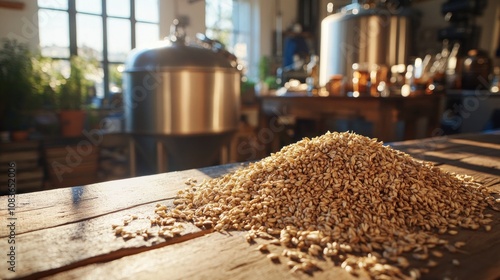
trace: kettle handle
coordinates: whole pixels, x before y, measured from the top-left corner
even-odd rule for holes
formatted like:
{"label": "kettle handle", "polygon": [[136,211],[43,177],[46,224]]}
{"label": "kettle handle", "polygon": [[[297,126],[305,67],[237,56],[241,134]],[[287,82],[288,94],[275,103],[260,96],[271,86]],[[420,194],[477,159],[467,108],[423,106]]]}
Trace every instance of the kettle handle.
{"label": "kettle handle", "polygon": [[169,38],[171,42],[176,43],[184,43],[185,41],[186,34],[183,26],[180,24],[178,19],[174,19],[173,22],[170,27],[170,34]]}
{"label": "kettle handle", "polygon": [[196,36],[197,39],[203,43],[207,44],[211,47],[210,48],[217,50],[224,50],[226,49],[224,44],[223,43],[219,41],[214,39],[210,39],[209,37],[202,33],[197,33]]}

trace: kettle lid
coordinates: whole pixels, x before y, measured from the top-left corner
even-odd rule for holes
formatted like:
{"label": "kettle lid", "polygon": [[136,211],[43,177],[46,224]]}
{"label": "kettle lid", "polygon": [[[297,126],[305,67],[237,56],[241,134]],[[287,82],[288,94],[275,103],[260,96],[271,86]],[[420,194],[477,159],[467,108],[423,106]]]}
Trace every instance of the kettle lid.
{"label": "kettle lid", "polygon": [[236,57],[227,51],[222,44],[209,44],[209,42],[218,42],[210,40],[206,37],[198,34],[197,37],[199,42],[189,43],[186,39],[185,33],[183,27],[179,25],[178,20],[174,20],[170,30],[170,35],[158,45],[152,47],[140,49],[134,49],[128,56],[125,63],[125,72],[153,71],[164,68],[217,68],[236,69],[237,66]]}

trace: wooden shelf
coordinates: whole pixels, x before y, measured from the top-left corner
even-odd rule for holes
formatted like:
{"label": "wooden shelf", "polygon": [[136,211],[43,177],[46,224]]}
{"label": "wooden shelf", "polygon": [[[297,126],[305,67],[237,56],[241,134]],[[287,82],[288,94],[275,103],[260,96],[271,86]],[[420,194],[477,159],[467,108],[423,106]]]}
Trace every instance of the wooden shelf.
{"label": "wooden shelf", "polygon": [[25,6],[25,3],[14,1],[10,1],[0,0],[0,8],[11,9],[19,10],[23,10]]}
{"label": "wooden shelf", "polygon": [[43,167],[40,162],[41,157],[40,150],[40,145],[39,141],[23,141],[19,142],[0,143],[0,165],[5,166],[11,162],[15,162],[16,166],[16,193],[20,193],[33,191],[42,190],[44,175]]}

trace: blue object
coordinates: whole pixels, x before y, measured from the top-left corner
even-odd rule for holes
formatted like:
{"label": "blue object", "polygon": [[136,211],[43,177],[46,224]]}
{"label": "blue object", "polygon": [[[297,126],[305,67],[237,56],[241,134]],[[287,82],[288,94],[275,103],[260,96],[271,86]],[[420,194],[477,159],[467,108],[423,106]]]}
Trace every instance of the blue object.
{"label": "blue object", "polygon": [[284,44],[283,65],[284,68],[288,68],[292,67],[294,62],[293,57],[296,53],[297,54],[302,57],[308,54],[309,53],[309,49],[305,39],[301,36],[297,35],[298,36],[292,36],[285,38]]}

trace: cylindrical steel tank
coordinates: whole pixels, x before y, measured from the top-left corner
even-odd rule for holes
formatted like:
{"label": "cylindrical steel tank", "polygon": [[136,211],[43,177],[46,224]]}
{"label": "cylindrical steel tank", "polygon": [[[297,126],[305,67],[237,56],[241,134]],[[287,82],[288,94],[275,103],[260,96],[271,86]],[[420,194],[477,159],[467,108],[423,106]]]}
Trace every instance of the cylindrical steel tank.
{"label": "cylindrical steel tank", "polygon": [[[174,26],[170,37],[159,46],[131,51],[126,61],[124,73],[125,131],[135,137],[139,158],[141,151],[146,161],[163,155],[152,141],[159,141],[164,145],[168,159],[168,170],[175,170],[205,166],[215,163],[221,148],[238,126],[239,120],[240,92],[240,72],[237,68],[236,58],[215,42],[201,35],[195,43],[187,43],[182,30]],[[156,160],[150,160],[153,164]]]}
{"label": "cylindrical steel tank", "polygon": [[415,12],[408,6],[390,7],[386,4],[392,2],[378,1],[368,1],[364,4],[355,2],[347,6],[337,13],[328,16],[321,22],[320,77],[320,85],[325,85],[333,75],[344,75],[350,79],[352,72],[352,64],[357,63],[375,64],[389,67],[393,65],[406,63],[411,50],[411,30],[415,17]]}

